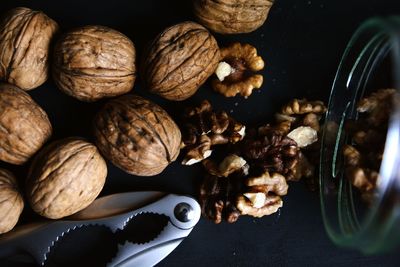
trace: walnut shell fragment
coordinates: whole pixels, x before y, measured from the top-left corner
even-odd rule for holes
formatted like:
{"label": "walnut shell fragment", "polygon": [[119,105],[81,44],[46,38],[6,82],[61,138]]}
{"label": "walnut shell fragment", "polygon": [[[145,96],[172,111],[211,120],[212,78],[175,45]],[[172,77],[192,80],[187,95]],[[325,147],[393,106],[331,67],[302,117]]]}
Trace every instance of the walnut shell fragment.
{"label": "walnut shell fragment", "polygon": [[95,118],[95,125],[94,132],[97,145],[104,156],[109,159],[112,163],[126,172],[131,174],[143,176],[152,176],[160,173],[172,162],[176,159],[180,151],[181,133],[178,127],[168,114],[162,108],[148,100],[135,95],[125,95],[110,101],[101,109]]}
{"label": "walnut shell fragment", "polygon": [[30,168],[26,186],[28,200],[33,210],[42,216],[53,219],[56,219],[71,215],[83,209],[93,202],[103,188],[107,174],[107,167],[104,160],[94,145],[79,138],[67,138],[52,143],[44,148],[35,158]]}
{"label": "walnut shell fragment", "polygon": [[274,1],[272,0],[221,0],[217,1],[209,0],[193,0],[194,8],[194,14],[200,22],[208,28],[216,32],[224,34],[229,34],[246,33],[251,32],[263,25],[268,15],[270,9]]}
{"label": "walnut shell fragment", "polygon": [[52,127],[48,117],[44,110],[24,91],[12,85],[3,83],[0,87],[0,160],[13,164],[22,165],[32,157],[50,137],[52,133]]}
{"label": "walnut shell fragment", "polygon": [[58,24],[42,12],[32,10],[28,8],[20,7],[9,10],[5,15],[0,23],[0,78],[1,80],[15,85],[24,90],[31,90],[43,84],[48,79],[50,43],[58,30]]}
{"label": "walnut shell fragment", "polygon": [[130,39],[121,33],[108,27],[94,25],[77,28],[65,34],[56,44],[54,52],[53,77],[58,87],[65,93],[82,101],[86,101],[90,102],[105,98],[116,96],[129,92],[133,87],[136,77],[136,53],[134,45]]}
{"label": "walnut shell fragment", "polygon": [[169,100],[181,101],[188,98],[194,94],[198,89],[212,74],[216,68],[220,57],[219,49],[215,38],[202,26],[196,23],[188,21],[173,26],[166,29],[156,37],[150,46],[143,60],[142,71],[146,87],[149,91]]}
{"label": "walnut shell fragment", "polygon": [[12,173],[4,169],[0,169],[0,234],[7,232],[12,230],[17,223],[24,207],[23,198],[18,188],[16,179]]}
{"label": "walnut shell fragment", "polygon": [[264,68],[264,61],[259,55],[258,57],[256,48],[248,44],[233,43],[231,46],[220,48],[221,58],[215,73],[217,77],[210,82],[215,91],[227,97],[233,97],[239,94],[246,98],[252,94],[253,90],[261,88],[263,81],[263,76],[259,74],[254,73],[261,70]]}

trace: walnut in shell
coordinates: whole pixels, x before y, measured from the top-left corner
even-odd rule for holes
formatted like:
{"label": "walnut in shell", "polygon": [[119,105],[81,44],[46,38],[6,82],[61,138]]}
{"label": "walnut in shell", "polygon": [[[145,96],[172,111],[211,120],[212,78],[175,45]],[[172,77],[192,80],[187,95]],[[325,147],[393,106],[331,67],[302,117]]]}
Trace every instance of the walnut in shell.
{"label": "walnut in shell", "polygon": [[177,125],[163,109],[157,105],[141,97],[133,95],[125,95],[108,102],[100,111],[95,118],[94,131],[96,143],[103,155],[111,161],[114,165],[131,174],[143,176],[151,176],[161,173],[167,166],[170,163],[176,159],[180,151],[181,133]]}
{"label": "walnut in shell", "polygon": [[10,231],[16,225],[24,207],[23,197],[19,191],[16,179],[12,173],[4,169],[0,169],[0,234]]}
{"label": "walnut in shell", "polygon": [[10,163],[20,165],[25,163],[31,156],[37,152],[50,137],[52,133],[52,127],[48,117],[44,110],[24,91],[12,85],[4,83],[0,85],[0,160]]}
{"label": "walnut in shell", "polygon": [[71,215],[83,209],[93,202],[103,188],[107,174],[107,167],[104,160],[94,145],[79,138],[67,138],[52,143],[44,148],[35,158],[30,168],[26,186],[28,200],[33,210],[39,214],[47,218],[56,219]]}
{"label": "walnut in shell", "polygon": [[53,76],[56,84],[61,90],[71,96],[83,101],[95,101],[102,98],[117,96],[129,92],[133,87],[136,76],[136,69],[135,62],[136,54],[134,45],[130,39],[118,31],[102,26],[86,26],[72,30],[65,34],[56,44],[54,53]]}
{"label": "walnut in shell", "polygon": [[216,32],[224,34],[229,34],[246,33],[251,32],[263,25],[268,15],[270,9],[274,1],[272,0],[221,0],[217,1],[211,0],[193,0],[194,8],[194,14],[200,22],[208,28]]}
{"label": "walnut in shell", "polygon": [[217,66],[220,54],[216,39],[202,26],[193,22],[184,22],[168,28],[161,33],[152,43],[143,60],[142,70],[143,76],[147,89],[151,92],[159,95],[167,99],[179,101],[186,99],[194,94],[197,90],[207,79],[213,73]]}
{"label": "walnut in shell", "polygon": [[7,12],[0,23],[0,79],[7,82],[15,85],[25,90],[31,90],[43,84],[48,79],[49,59],[49,50],[50,44],[54,36],[58,29],[57,23],[40,11],[35,11],[28,8],[18,7]]}

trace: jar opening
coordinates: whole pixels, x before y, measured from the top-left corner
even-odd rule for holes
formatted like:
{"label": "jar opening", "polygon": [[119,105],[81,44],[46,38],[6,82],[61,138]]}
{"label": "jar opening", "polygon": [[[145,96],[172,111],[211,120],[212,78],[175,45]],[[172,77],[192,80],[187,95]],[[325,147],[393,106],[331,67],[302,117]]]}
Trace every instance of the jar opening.
{"label": "jar opening", "polygon": [[[393,210],[400,214],[400,201],[396,202],[400,196],[400,186],[392,186],[400,182],[400,157],[399,148],[400,136],[400,101],[395,101],[390,123],[391,132],[382,127],[383,137],[377,136],[371,142],[382,139],[382,150],[386,141],[382,164],[377,160],[372,160],[366,164],[367,169],[348,168],[345,161],[344,151],[350,151],[356,136],[351,134],[351,123],[361,126],[364,119],[357,108],[361,99],[379,89],[394,88],[398,91],[400,83],[400,18],[394,18],[383,19],[377,18],[367,21],[356,31],[349,43],[340,63],[331,92],[322,139],[320,165],[320,188],[321,206],[326,230],[331,239],[340,246],[355,248],[367,253],[372,253],[386,250],[393,245],[385,241],[388,234],[393,234],[393,221],[398,219],[392,214]],[[365,194],[355,189],[358,175],[367,175],[371,179],[377,179],[377,190],[369,192],[370,202],[365,201]],[[373,173],[368,167],[378,170]],[[353,180],[349,179],[350,171],[353,176]],[[392,189],[393,193],[389,198],[388,194]],[[360,151],[365,154],[369,151]],[[368,134],[370,130],[363,131]]]}

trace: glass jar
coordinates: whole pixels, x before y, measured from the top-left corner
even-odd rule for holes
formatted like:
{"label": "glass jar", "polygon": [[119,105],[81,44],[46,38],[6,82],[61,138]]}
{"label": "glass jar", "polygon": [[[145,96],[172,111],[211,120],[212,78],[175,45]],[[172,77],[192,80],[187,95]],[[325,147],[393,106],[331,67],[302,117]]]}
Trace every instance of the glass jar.
{"label": "glass jar", "polygon": [[394,105],[389,123],[384,152],[380,168],[379,182],[373,203],[367,205],[362,202],[344,173],[344,160],[342,154],[343,146],[351,141],[344,126],[347,120],[357,120],[359,116],[356,106],[359,100],[374,90],[382,88],[392,88],[399,89],[400,81],[400,17],[391,17],[386,19],[378,18],[371,19],[362,24],[353,36],[348,45],[340,63],[331,91],[322,139],[320,166],[320,195],[322,212],[326,230],[330,238],[339,246],[357,249],[368,254],[387,251],[397,247],[400,243],[400,105]]}

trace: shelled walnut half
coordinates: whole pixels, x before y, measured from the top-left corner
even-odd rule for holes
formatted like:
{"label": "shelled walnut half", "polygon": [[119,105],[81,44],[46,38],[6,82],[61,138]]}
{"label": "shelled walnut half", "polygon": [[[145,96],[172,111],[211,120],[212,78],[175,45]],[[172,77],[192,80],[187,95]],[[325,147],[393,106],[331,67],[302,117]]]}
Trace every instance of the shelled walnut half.
{"label": "shelled walnut half", "polygon": [[203,162],[203,164],[207,172],[202,182],[200,189],[200,194],[199,198],[203,216],[217,223],[219,223],[225,220],[230,223],[235,222],[241,214],[236,205],[237,199],[242,193],[244,184],[243,185],[244,178],[247,174],[248,170],[248,165],[244,160],[236,155],[229,155],[218,165],[211,161],[207,160]]}
{"label": "shelled walnut half", "polygon": [[325,104],[321,101],[310,101],[306,99],[293,99],[282,106],[281,111],[275,114],[275,120],[278,128],[284,129],[283,133],[296,142],[300,149],[299,157],[297,162],[293,169],[292,173],[289,177],[289,180],[298,181],[301,177],[305,178],[309,189],[313,191],[317,190],[317,180],[316,167],[319,161],[319,154],[321,134],[321,121],[327,110]]}
{"label": "shelled walnut half", "polygon": [[182,129],[183,138],[181,146],[185,154],[182,164],[187,165],[191,165],[199,162],[211,156],[214,145],[221,145],[231,143],[235,143],[243,139],[245,135],[245,126],[237,122],[224,111],[218,112],[214,112],[210,103],[205,99],[199,106],[187,109],[184,115]]}
{"label": "shelled walnut half", "polygon": [[268,124],[257,129],[259,130],[250,130],[245,139],[238,145],[239,154],[245,158],[253,168],[261,172],[276,172],[282,174],[289,180],[291,179],[294,174],[294,168],[298,162],[299,148],[296,142],[284,134],[277,128]]}
{"label": "shelled walnut half", "polygon": [[285,177],[278,173],[263,172],[261,175],[247,178],[246,183],[247,187],[242,195],[237,198],[237,207],[241,213],[241,215],[249,215],[255,217],[260,217],[273,214],[281,207],[284,205],[281,196],[287,195],[288,187]]}
{"label": "shelled walnut half", "polygon": [[239,94],[246,98],[252,94],[253,90],[261,88],[263,81],[263,76],[255,73],[264,68],[264,61],[259,55],[258,57],[256,48],[248,44],[233,43],[231,46],[220,48],[221,59],[215,72],[216,76],[218,76],[211,81],[212,88],[217,92],[227,97],[233,97]]}
{"label": "shelled walnut half", "polygon": [[235,154],[231,154],[226,157],[218,164],[208,159],[202,162],[208,174],[203,180],[200,191],[200,202],[202,209],[203,216],[212,220],[216,223],[220,223],[223,220],[232,223],[236,221],[240,215],[247,215],[255,217],[261,217],[275,213],[283,204],[281,197],[287,194],[288,186],[285,177],[278,173],[273,173],[265,172],[259,175],[249,175],[250,166],[244,159]]}

